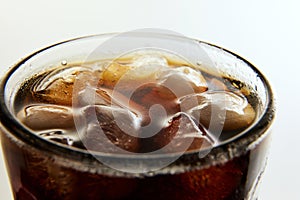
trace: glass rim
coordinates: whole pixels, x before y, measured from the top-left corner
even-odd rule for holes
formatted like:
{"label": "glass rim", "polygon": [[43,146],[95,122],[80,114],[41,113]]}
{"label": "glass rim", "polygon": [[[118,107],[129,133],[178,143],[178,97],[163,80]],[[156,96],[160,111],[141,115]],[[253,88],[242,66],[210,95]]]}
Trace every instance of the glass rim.
{"label": "glass rim", "polygon": [[[58,143],[54,143],[43,139],[32,132],[16,120],[15,116],[11,113],[5,101],[5,88],[8,81],[15,71],[27,61],[45,51],[63,44],[69,43],[80,40],[99,37],[112,36],[119,33],[107,33],[103,34],[98,34],[79,37],[59,42],[36,51],[21,60],[11,67],[4,75],[0,83],[0,120],[2,128],[6,129],[8,132],[19,140],[34,147],[59,156],[64,156],[64,158],[74,159],[78,160],[87,159],[93,161],[95,160],[95,154],[91,154],[91,152],[86,150],[76,148],[72,148]],[[236,137],[231,138],[231,139],[212,148],[208,155],[201,159],[205,162],[212,161],[210,155],[214,156],[225,153],[229,157],[233,156],[228,154],[228,149],[230,149],[234,147],[238,152],[233,157],[237,156],[248,150],[250,144],[255,146],[255,143],[258,139],[263,137],[272,124],[275,114],[275,104],[274,95],[270,84],[263,74],[252,64],[244,58],[231,51],[216,45],[196,39],[175,35],[158,33],[160,36],[179,38],[187,40],[193,40],[197,42],[211,46],[224,51],[234,56],[243,62],[249,67],[259,76],[267,93],[266,98],[267,103],[259,118],[251,126]],[[141,160],[148,159],[154,159],[170,157],[179,155],[177,153],[173,153],[154,155],[147,155],[139,154],[134,156],[132,155],[95,152],[97,156],[118,159],[137,159]],[[175,162],[185,159],[199,160],[199,152],[204,150],[199,151],[185,152]]]}

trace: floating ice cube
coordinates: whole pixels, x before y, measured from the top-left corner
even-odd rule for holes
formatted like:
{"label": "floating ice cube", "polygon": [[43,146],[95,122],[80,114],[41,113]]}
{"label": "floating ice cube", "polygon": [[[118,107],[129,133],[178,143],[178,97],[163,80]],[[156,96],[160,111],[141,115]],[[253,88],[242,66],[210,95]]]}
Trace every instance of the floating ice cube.
{"label": "floating ice cube", "polygon": [[61,128],[64,129],[68,128],[69,129],[74,127],[73,114],[71,108],[63,106],[55,105],[45,104],[43,105],[31,105],[26,107],[17,114],[18,117],[25,125],[34,130],[57,129]]}
{"label": "floating ice cube", "polygon": [[174,93],[169,89],[161,85],[155,84],[146,84],[134,91],[134,92],[130,98],[134,102],[141,107],[145,109],[143,111],[145,122],[150,118],[147,118],[147,116],[150,108],[155,105],[159,105],[164,109],[166,114],[170,115],[174,114],[179,111],[178,109],[178,105],[176,101],[176,97]]}
{"label": "floating ice cube", "polygon": [[[71,67],[65,67],[56,69],[40,77],[38,81],[34,84],[33,89],[33,97],[36,101],[40,102],[51,103],[62,105],[72,105],[72,97],[74,86],[73,88],[77,75],[85,73],[92,74],[88,68],[82,67],[78,67],[75,66]],[[89,77],[85,82],[89,81],[92,76],[90,74]]]}
{"label": "floating ice cube", "polygon": [[84,107],[90,105],[109,105],[113,104],[110,95],[101,93],[100,89],[97,89],[93,87],[87,86],[76,94],[74,94],[73,101],[73,106],[80,107]]}
{"label": "floating ice cube", "polygon": [[204,149],[209,148],[212,144],[212,142],[208,135],[206,131],[201,125],[197,125],[191,117],[184,113],[178,113],[173,116],[163,130],[162,130],[157,134],[151,138],[143,139],[143,145],[144,151],[155,151],[159,150],[165,153],[180,152],[196,150]]}
{"label": "floating ice cube", "polygon": [[96,151],[100,152],[113,153],[137,152],[139,147],[138,140],[139,131],[140,127],[140,120],[132,113],[128,110],[116,107],[110,106],[94,105],[96,106],[89,106],[83,109],[83,120],[85,120],[85,125],[84,132],[81,136],[82,141],[85,146],[88,150]]}
{"label": "floating ice cube", "polygon": [[207,80],[208,88],[211,91],[229,91],[227,87],[224,82],[228,81],[224,79],[222,81],[215,78],[210,79],[208,82]]}
{"label": "floating ice cube", "polygon": [[136,55],[135,56],[133,59],[131,64],[134,66],[138,67],[137,68],[145,66],[153,66],[168,67],[168,63],[166,58],[164,56],[160,55],[157,53],[150,53],[146,54]]}
{"label": "floating ice cube", "polygon": [[190,94],[195,93],[203,92],[207,90],[207,85],[206,81],[202,75],[200,71],[197,71],[189,67],[184,66],[182,67],[174,68],[170,68],[162,71],[159,76],[158,79],[159,83],[164,86],[168,88],[178,97],[179,97]]}
{"label": "floating ice cube", "polygon": [[[181,99],[181,105],[184,107],[185,111],[190,113],[194,118],[199,119],[200,123],[204,125],[207,129],[211,126],[220,126],[225,131],[239,130],[243,129],[247,127],[254,121],[255,117],[255,112],[251,105],[248,102],[246,98],[238,95],[232,92],[222,91],[212,91],[210,92],[206,92],[199,94],[189,95]],[[195,103],[195,98],[197,99],[198,105],[194,107]],[[190,104],[191,101],[194,104]]]}
{"label": "floating ice cube", "polygon": [[131,88],[135,85],[146,84],[144,83],[155,82],[156,79],[161,70],[168,67],[167,60],[163,57],[156,54],[147,54],[145,55],[139,55],[134,58],[126,63],[123,63],[122,60],[117,60],[108,65],[106,69],[103,72],[101,82],[104,85],[108,87],[115,87],[116,90],[121,90]]}

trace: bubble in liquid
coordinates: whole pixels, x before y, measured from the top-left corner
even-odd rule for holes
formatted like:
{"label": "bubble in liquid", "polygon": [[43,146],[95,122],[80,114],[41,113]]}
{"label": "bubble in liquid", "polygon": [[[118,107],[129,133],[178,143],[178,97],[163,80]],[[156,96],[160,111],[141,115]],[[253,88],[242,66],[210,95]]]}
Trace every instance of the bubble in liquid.
{"label": "bubble in liquid", "polygon": [[66,66],[68,64],[66,60],[62,60],[61,63],[61,65]]}

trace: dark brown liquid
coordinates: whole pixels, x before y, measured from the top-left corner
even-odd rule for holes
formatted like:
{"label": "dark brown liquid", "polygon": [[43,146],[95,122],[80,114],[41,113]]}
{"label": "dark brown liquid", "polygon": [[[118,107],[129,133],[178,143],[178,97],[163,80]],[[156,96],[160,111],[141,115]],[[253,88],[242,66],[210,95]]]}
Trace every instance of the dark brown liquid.
{"label": "dark brown liquid", "polygon": [[[190,144],[187,150],[198,150],[214,146],[246,129],[255,120],[255,111],[248,101],[249,90],[245,90],[242,85],[228,79],[202,72],[187,64],[168,60],[169,65],[154,70],[141,75],[135,69],[131,71],[133,60],[121,59],[105,65],[105,66],[98,70],[86,67],[72,65],[60,67],[34,77],[27,82],[19,92],[17,96],[16,112],[21,121],[39,135],[54,142],[59,142],[69,146],[101,152],[104,151],[115,152],[109,149],[107,143],[112,143],[126,151],[135,152],[150,152],[160,149],[173,141],[173,144],[165,151],[170,153],[179,151],[186,138]],[[210,132],[211,119],[220,121],[222,133]],[[89,128],[89,124],[94,124],[100,128]],[[85,121],[86,123],[78,125],[77,121]],[[77,133],[78,128],[84,133]],[[160,108],[152,109],[159,104]],[[86,126],[82,130],[80,126]],[[224,116],[218,118],[220,114]],[[215,113],[213,117],[213,108]]]}
{"label": "dark brown liquid", "polygon": [[[127,72],[128,60],[122,60],[106,66],[98,70],[72,65],[61,67],[36,76],[25,83],[19,91],[15,107],[16,113],[22,122],[40,136],[48,140],[64,144],[68,149],[76,148],[108,153],[121,153],[108,144],[113,144],[126,152],[145,153],[161,149],[169,144],[161,153],[171,153],[185,151],[192,152],[210,148],[231,138],[251,125],[255,119],[255,101],[247,101],[255,99],[243,85],[229,79],[202,72],[178,62],[168,61],[170,69],[178,69],[175,73],[167,71],[162,73],[152,81],[153,76],[151,71],[143,77],[132,81],[131,77],[119,78]],[[42,199],[134,199],[183,199],[192,200],[243,199],[250,191],[249,185],[256,183],[256,178],[263,168],[265,161],[265,156],[257,157],[258,153],[264,152],[265,146],[264,141],[255,148],[238,157],[223,163],[203,169],[196,169],[179,173],[167,173],[147,177],[123,177],[85,172],[62,166],[46,154],[37,149],[23,149],[4,136],[2,141],[12,182],[14,197],[21,200]],[[221,106],[227,104],[223,130],[219,136],[209,129],[213,107],[217,103],[211,99],[220,98]],[[76,125],[78,121],[82,127],[83,133],[80,137]],[[159,104],[165,109],[163,113],[158,109],[150,109]],[[184,87],[184,81],[188,82],[189,90]],[[187,78],[199,78],[191,83]],[[96,121],[98,126],[89,126]],[[241,105],[237,109],[229,106]],[[191,166],[196,165],[195,161],[191,161]],[[117,85],[121,81],[127,84]],[[94,95],[89,97],[89,90]],[[198,110],[197,105],[203,105]],[[187,79],[181,78],[185,74]],[[139,87],[133,88],[138,83]],[[80,96],[82,90],[84,95]]]}

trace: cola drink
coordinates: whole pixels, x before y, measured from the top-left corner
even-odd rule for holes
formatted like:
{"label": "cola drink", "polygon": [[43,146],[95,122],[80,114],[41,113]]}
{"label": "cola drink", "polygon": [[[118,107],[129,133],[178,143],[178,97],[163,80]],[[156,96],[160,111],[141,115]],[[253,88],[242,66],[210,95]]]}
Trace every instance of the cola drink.
{"label": "cola drink", "polygon": [[[130,53],[121,57],[83,63],[63,62],[46,70],[38,72],[21,82],[10,104],[16,125],[7,125],[5,115],[1,114],[2,130],[1,140],[13,193],[14,199],[174,199],[256,199],[256,189],[265,165],[269,136],[266,131],[270,125],[270,117],[264,121],[260,119],[265,112],[271,117],[273,110],[261,98],[257,88],[244,80],[240,80],[224,73],[216,73],[203,66],[197,66],[173,55],[159,50]],[[260,73],[253,69],[253,73],[260,77],[261,85],[268,86]],[[254,68],[250,64],[243,60],[246,68]]]}

